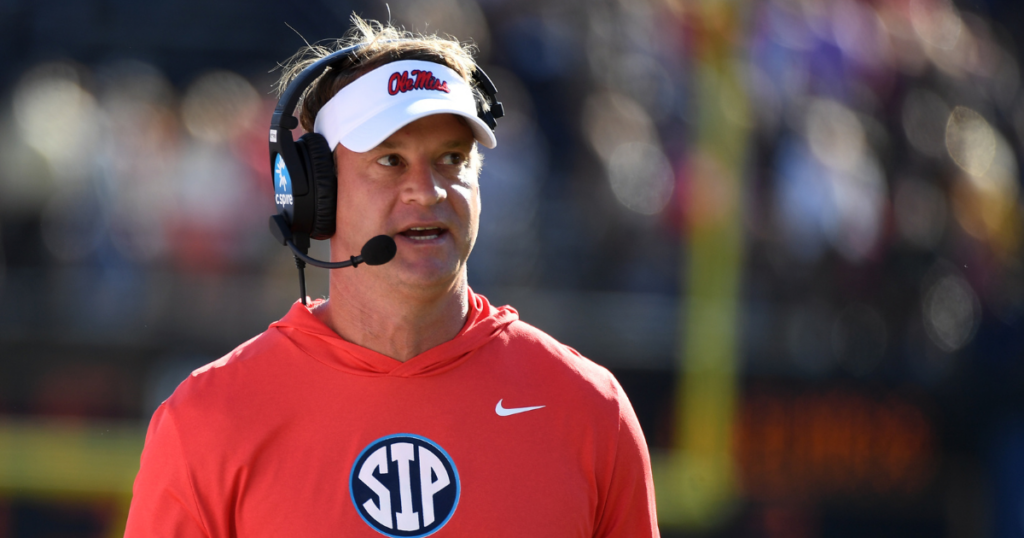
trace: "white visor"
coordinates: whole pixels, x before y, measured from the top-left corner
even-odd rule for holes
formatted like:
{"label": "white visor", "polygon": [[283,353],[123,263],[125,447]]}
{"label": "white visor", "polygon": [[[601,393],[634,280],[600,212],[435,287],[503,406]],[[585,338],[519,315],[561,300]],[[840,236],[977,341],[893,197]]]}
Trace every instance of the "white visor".
{"label": "white visor", "polygon": [[489,148],[495,148],[496,139],[487,124],[478,117],[476,104],[470,85],[454,70],[437,63],[417,60],[403,60],[386,64],[365,74],[342,89],[321,108],[315,120],[314,131],[325,137],[332,152],[339,143],[352,151],[362,153],[374,148],[402,127],[416,120],[430,115],[448,113],[460,115],[467,119],[477,141]]}

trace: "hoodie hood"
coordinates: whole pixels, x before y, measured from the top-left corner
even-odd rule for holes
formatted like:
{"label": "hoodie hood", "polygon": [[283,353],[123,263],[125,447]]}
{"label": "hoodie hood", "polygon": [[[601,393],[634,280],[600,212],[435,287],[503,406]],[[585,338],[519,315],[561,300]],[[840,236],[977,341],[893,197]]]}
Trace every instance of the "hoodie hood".
{"label": "hoodie hood", "polygon": [[504,331],[507,326],[519,318],[516,310],[508,306],[497,308],[491,305],[487,299],[467,288],[469,310],[466,323],[454,338],[413,357],[404,363],[397,360],[345,340],[312,314],[312,309],[322,301],[316,301],[307,306],[297,300],[285,317],[270,325],[270,330],[275,330],[293,343],[301,352],[331,367],[355,375],[409,377],[426,376],[438,374],[458,366],[476,350],[485,345]]}

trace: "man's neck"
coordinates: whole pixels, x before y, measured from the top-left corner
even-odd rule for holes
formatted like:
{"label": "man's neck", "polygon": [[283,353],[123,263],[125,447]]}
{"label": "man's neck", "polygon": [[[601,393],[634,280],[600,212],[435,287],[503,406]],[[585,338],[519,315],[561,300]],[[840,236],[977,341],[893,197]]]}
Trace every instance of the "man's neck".
{"label": "man's neck", "polygon": [[316,316],[345,340],[403,362],[455,337],[465,324],[469,310],[466,279],[464,275],[448,288],[434,291],[414,290],[404,293],[393,288],[381,289],[345,278],[336,278],[332,275],[329,300],[313,311]]}

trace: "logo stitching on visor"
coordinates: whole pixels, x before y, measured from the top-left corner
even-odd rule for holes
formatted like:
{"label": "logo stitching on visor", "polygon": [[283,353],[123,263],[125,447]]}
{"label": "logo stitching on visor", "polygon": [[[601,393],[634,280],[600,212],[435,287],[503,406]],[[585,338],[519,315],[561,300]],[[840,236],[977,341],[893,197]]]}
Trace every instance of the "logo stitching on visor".
{"label": "logo stitching on visor", "polygon": [[388,81],[388,91],[390,95],[395,95],[413,90],[435,90],[450,93],[447,82],[434,77],[432,71],[412,70],[413,71],[396,72],[391,75]]}

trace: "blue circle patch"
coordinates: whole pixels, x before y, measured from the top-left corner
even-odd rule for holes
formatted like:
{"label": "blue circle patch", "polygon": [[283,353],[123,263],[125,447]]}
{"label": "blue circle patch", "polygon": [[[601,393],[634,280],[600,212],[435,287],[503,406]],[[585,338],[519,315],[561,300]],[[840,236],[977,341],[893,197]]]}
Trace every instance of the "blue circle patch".
{"label": "blue circle patch", "polygon": [[458,473],[451,457],[439,446],[427,438],[411,434],[395,434],[378,439],[365,448],[358,456],[350,474],[350,493],[355,508],[365,522],[380,533],[390,537],[424,537],[432,534],[444,526],[455,512],[461,489]]}

